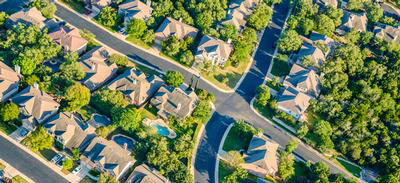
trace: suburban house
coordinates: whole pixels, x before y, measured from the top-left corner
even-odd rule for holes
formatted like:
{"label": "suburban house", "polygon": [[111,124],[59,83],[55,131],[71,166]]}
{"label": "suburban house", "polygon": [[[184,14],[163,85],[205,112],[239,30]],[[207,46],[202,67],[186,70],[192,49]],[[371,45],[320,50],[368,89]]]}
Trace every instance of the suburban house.
{"label": "suburban house", "polygon": [[350,12],[345,10],[342,19],[342,24],[338,29],[337,31],[341,34],[344,34],[352,29],[358,30],[358,31],[362,32],[366,32],[367,30],[367,17],[365,12],[357,13],[354,12]]}
{"label": "suburban house", "polygon": [[108,62],[109,52],[104,48],[100,46],[94,48],[82,56],[79,60],[81,66],[86,74],[85,78],[81,82],[88,87],[92,91],[96,90],[106,82],[112,78],[116,73],[118,68],[116,64]]}
{"label": "suburban house", "polygon": [[331,6],[335,8],[339,7],[338,6],[338,1],[336,0],[319,0],[320,3],[325,6]]}
{"label": "suburban house", "polygon": [[83,0],[84,4],[85,4],[85,8],[91,12],[94,16],[98,15],[102,9],[108,6],[112,3],[112,0]]}
{"label": "suburban house", "polygon": [[125,71],[124,73],[120,75],[109,84],[108,88],[112,90],[117,90],[124,94],[129,103],[134,104],[140,106],[149,100],[165,82],[162,79],[155,75],[147,76],[142,72],[134,69],[130,69]]}
{"label": "suburban house", "polygon": [[[18,73],[4,63],[5,62],[0,61],[0,102],[3,102],[9,99],[9,97],[10,97],[18,92],[20,78]],[[19,67],[16,68],[19,69]]]}
{"label": "suburban house", "polygon": [[88,146],[82,153],[81,158],[81,165],[85,166],[89,169],[95,169],[98,171],[107,173],[112,176],[116,177],[117,180],[122,176],[126,174],[129,169],[136,161],[131,156],[128,150],[123,148],[119,145],[113,141],[109,141],[103,138],[99,137],[95,137]]}
{"label": "suburban house", "polygon": [[50,117],[44,125],[48,133],[52,135],[59,143],[63,144],[64,148],[72,152],[73,149],[77,149],[81,151],[88,145],[90,141],[96,135],[93,133],[91,134],[86,131],[89,127],[80,119],[72,113],[65,112],[61,112],[51,117]]}
{"label": "suburban house", "polygon": [[140,164],[142,165],[137,166],[133,171],[125,182],[126,183],[170,183],[170,181],[159,173],[156,169],[150,167],[145,164]]}
{"label": "suburban house", "polygon": [[78,29],[74,28],[70,29],[70,28],[63,26],[65,27],[60,27],[56,30],[50,33],[49,34],[49,35],[55,42],[63,47],[64,51],[71,52],[75,52],[79,55],[83,53],[86,49],[88,41],[86,39],[82,38]]}
{"label": "suburban house", "polygon": [[21,23],[27,26],[34,25],[40,28],[41,29],[45,26],[45,22],[46,18],[42,16],[41,12],[35,7],[31,8],[26,8],[19,11],[9,16],[7,20],[6,21],[5,26],[10,29],[11,28],[19,23]]}
{"label": "suburban house", "polygon": [[398,44],[400,44],[400,26],[396,26],[396,27],[379,23],[377,23],[375,27],[373,32],[375,36],[387,42],[394,42]]}
{"label": "suburban house", "polygon": [[185,91],[180,88],[175,88],[171,86],[162,86],[160,89],[150,101],[151,105],[158,109],[158,115],[163,118],[167,120],[170,115],[174,116],[178,118],[184,118],[190,115],[193,111],[197,104],[198,98],[194,91]]}
{"label": "suburban house", "polygon": [[277,108],[281,110],[290,115],[294,116],[296,120],[300,119],[303,115],[307,108],[308,108],[310,100],[312,99],[312,97],[299,91],[292,87],[287,87],[279,97],[278,101],[277,102]]}
{"label": "suburban house", "polygon": [[315,67],[319,67],[322,65],[326,58],[324,53],[321,49],[314,45],[306,42],[304,42],[304,43],[300,49],[299,53],[297,55],[297,59],[296,63],[299,64],[303,64],[304,66],[304,63],[303,63],[305,59],[310,59],[311,63],[308,64],[312,64],[311,66]]}
{"label": "suburban house", "polygon": [[205,61],[209,61],[214,65],[216,65],[223,66],[228,59],[230,55],[233,50],[233,46],[232,46],[229,41],[228,43],[218,39],[206,35],[204,36],[203,36],[197,48],[197,51],[195,57],[196,60]]}
{"label": "suburban house", "polygon": [[235,0],[231,2],[228,6],[226,19],[220,23],[225,24],[233,25],[238,31],[241,31],[245,26],[247,22],[246,20],[251,14],[254,8],[259,4],[259,0]]}
{"label": "suburban house", "polygon": [[310,39],[313,43],[315,45],[321,49],[327,58],[330,54],[334,53],[334,51],[339,44],[339,43],[335,41],[327,36],[326,35],[315,32],[312,32],[310,36]]}
{"label": "suburban house", "polygon": [[147,4],[144,3],[139,0],[129,0],[119,5],[119,8],[118,13],[124,15],[124,23],[125,27],[127,27],[129,23],[133,18],[140,19],[146,21],[151,17],[152,10],[150,3],[152,2],[149,0],[147,0]]}
{"label": "suburban house", "polygon": [[11,101],[18,105],[21,113],[20,118],[25,128],[31,131],[33,131],[37,125],[43,123],[47,119],[58,111],[59,105],[56,101],[54,101],[52,97],[47,94],[39,89],[38,84],[34,83],[36,85],[27,87],[11,99]]}
{"label": "suburban house", "polygon": [[169,17],[166,17],[155,33],[155,42],[158,44],[162,43],[160,42],[167,39],[171,36],[175,36],[180,40],[184,38],[189,36],[191,36],[194,40],[198,33],[198,29],[195,28],[180,21],[178,21]]}
{"label": "suburban house", "polygon": [[250,173],[260,177],[264,178],[268,175],[274,175],[278,170],[278,162],[277,151],[279,146],[280,145],[276,143],[269,140],[264,136],[254,136],[251,140],[247,151],[244,156],[244,163],[240,165]]}
{"label": "suburban house", "polygon": [[283,83],[285,87],[292,87],[301,92],[316,98],[317,97],[319,96],[321,88],[320,78],[314,70],[312,70],[306,69],[300,66],[301,65],[294,64],[291,69],[289,74],[286,77]]}

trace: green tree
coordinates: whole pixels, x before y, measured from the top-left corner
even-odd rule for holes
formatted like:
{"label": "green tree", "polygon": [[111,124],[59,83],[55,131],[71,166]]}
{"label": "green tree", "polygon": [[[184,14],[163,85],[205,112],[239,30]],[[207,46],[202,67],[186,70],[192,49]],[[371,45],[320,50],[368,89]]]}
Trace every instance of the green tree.
{"label": "green tree", "polygon": [[257,88],[258,92],[257,99],[257,103],[262,106],[266,106],[270,98],[270,88],[268,86],[264,85],[261,85]]}
{"label": "green tree", "polygon": [[300,138],[304,138],[307,134],[309,130],[307,124],[303,124],[298,130],[297,128],[297,136]]}
{"label": "green tree", "polygon": [[336,27],[340,25],[341,25],[341,20],[344,14],[342,9],[339,9],[330,5],[329,4],[326,8],[324,13],[334,21]]}
{"label": "green tree", "polygon": [[383,16],[383,12],[382,8],[378,5],[376,5],[372,3],[366,3],[366,9],[368,21],[374,22],[378,22]]}
{"label": "green tree", "polygon": [[333,130],[331,127],[330,123],[327,122],[323,120],[320,120],[315,123],[313,129],[314,133],[318,135],[319,137],[318,147],[323,151],[324,151],[327,149],[333,148],[333,143],[330,137],[332,136]]}
{"label": "green tree", "polygon": [[361,0],[349,0],[347,4],[347,9],[352,10],[361,10],[363,7],[363,1]]}
{"label": "green tree", "polygon": [[8,15],[4,12],[0,12],[0,27],[3,26],[6,21],[8,17]]}
{"label": "green tree", "polygon": [[145,33],[148,28],[147,27],[146,23],[141,19],[133,18],[129,23],[126,30],[129,34],[130,35],[138,39],[140,39]]}
{"label": "green tree", "polygon": [[114,63],[118,65],[119,66],[126,66],[129,62],[129,60],[127,56],[125,56],[115,53],[111,54],[111,55],[108,60],[112,63]]}
{"label": "green tree", "polygon": [[116,10],[110,6],[108,6],[102,9],[97,17],[97,19],[99,22],[107,27],[112,27],[116,24],[117,16]]}
{"label": "green tree", "polygon": [[66,106],[64,110],[66,111],[73,112],[78,110],[82,107],[88,104],[89,104],[91,94],[90,90],[86,87],[78,83],[75,83],[75,84],[67,88],[67,89],[64,95],[64,99],[66,102]]}
{"label": "green tree", "polygon": [[314,28],[315,24],[314,26],[314,21],[312,19],[306,18],[305,18],[303,22],[301,28],[302,26],[302,30],[305,35],[311,34],[310,33]]}
{"label": "green tree", "polygon": [[232,25],[228,24],[224,24],[226,25],[223,25],[223,27],[220,31],[221,39],[226,40],[224,41],[228,41],[228,39],[235,40],[236,40],[238,33],[237,29]]}
{"label": "green tree", "polygon": [[65,158],[63,161],[63,169],[66,170],[71,170],[72,169],[74,164],[73,160],[69,158]]}
{"label": "green tree", "polygon": [[181,45],[181,43],[176,36],[171,36],[167,39],[161,42],[161,44],[163,51],[167,54],[171,56],[174,56],[180,51],[182,43]]}
{"label": "green tree", "polygon": [[285,151],[289,153],[291,153],[297,148],[298,144],[299,143],[295,140],[293,139],[289,141],[287,145],[286,143],[286,146]]}
{"label": "green tree", "polygon": [[170,85],[174,87],[178,87],[184,82],[184,78],[183,74],[177,71],[167,71],[165,78],[166,83],[169,85]]}
{"label": "green tree", "polygon": [[96,107],[96,109],[107,115],[111,116],[111,109],[116,108],[125,107],[129,104],[125,99],[124,95],[119,91],[115,90],[103,89],[96,91],[92,97],[90,103]]}
{"label": "green tree", "polygon": [[23,144],[30,148],[31,150],[35,152],[40,151],[45,149],[49,149],[52,147],[53,143],[53,139],[46,131],[43,127],[38,127],[34,132],[23,140],[22,143]]}
{"label": "green tree", "polygon": [[331,18],[326,15],[322,14],[321,14],[317,16],[316,21],[316,29],[319,33],[324,34],[330,36],[332,35],[335,30],[335,23]]}
{"label": "green tree", "polygon": [[123,129],[131,132],[138,130],[141,124],[143,117],[141,111],[137,109],[133,108],[130,109],[126,108],[114,108],[112,112],[112,120],[115,125],[119,126]]}
{"label": "green tree", "polygon": [[282,180],[286,180],[290,178],[294,175],[295,171],[294,164],[294,158],[292,154],[286,151],[281,153],[279,162],[278,167],[278,173],[282,179]]}
{"label": "green tree", "polygon": [[15,103],[10,102],[6,103],[0,104],[0,117],[1,121],[6,122],[14,120],[18,118],[20,112],[18,107]]}
{"label": "green tree", "polygon": [[285,32],[279,40],[278,43],[278,49],[283,52],[287,52],[294,51],[298,50],[301,46],[303,42],[301,38],[295,30],[289,30]]}
{"label": "green tree", "polygon": [[40,10],[43,16],[47,18],[53,18],[55,13],[57,9],[54,3],[52,3],[48,0],[35,0],[31,2],[30,7],[35,7],[39,10]]}
{"label": "green tree", "polygon": [[120,182],[113,177],[102,173],[97,181],[97,183],[118,183]]}
{"label": "green tree", "polygon": [[185,64],[183,65],[191,66],[194,60],[194,57],[191,51],[189,50],[187,50],[180,55],[180,59],[179,59],[181,63]]}
{"label": "green tree", "polygon": [[75,161],[80,159],[80,152],[78,148],[74,148],[73,150],[72,148],[73,160],[75,160]]}
{"label": "green tree", "polygon": [[66,79],[71,80],[79,80],[83,79],[86,75],[86,74],[83,69],[79,62],[65,62],[60,65],[60,70],[62,74]]}
{"label": "green tree", "polygon": [[236,168],[240,166],[240,164],[244,163],[244,160],[241,154],[239,153],[241,152],[235,151],[230,151],[225,154],[224,153],[224,158],[230,167]]}
{"label": "green tree", "polygon": [[151,29],[149,30],[148,30],[144,33],[142,37],[142,41],[143,41],[148,44],[154,43],[153,42],[155,38],[155,34],[153,30]]}
{"label": "green tree", "polygon": [[259,31],[265,28],[268,24],[272,17],[272,8],[271,8],[264,3],[262,3],[258,5],[248,19],[248,21],[249,25]]}

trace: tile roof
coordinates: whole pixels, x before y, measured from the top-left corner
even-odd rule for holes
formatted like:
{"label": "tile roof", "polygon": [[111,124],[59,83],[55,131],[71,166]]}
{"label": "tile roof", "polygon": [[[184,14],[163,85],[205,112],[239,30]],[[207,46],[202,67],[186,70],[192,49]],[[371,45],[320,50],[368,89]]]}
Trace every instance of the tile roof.
{"label": "tile roof", "polygon": [[215,54],[219,57],[223,58],[227,60],[233,50],[233,46],[230,44],[223,41],[219,39],[214,38],[207,35],[206,35],[202,37],[202,38],[197,49],[197,51],[196,55],[201,55],[206,54],[205,58],[206,57],[207,59],[207,55],[211,55]]}
{"label": "tile roof", "polygon": [[143,20],[148,18],[152,16],[151,15],[153,9],[149,6],[139,0],[130,0],[128,1],[123,3],[119,5],[119,10],[120,12],[124,12],[127,14],[124,16],[127,16]]}
{"label": "tile roof", "polygon": [[197,95],[192,91],[183,91],[182,89],[169,86],[162,86],[158,92],[155,95],[153,99],[151,99],[151,104],[156,107],[159,111],[158,110],[158,115],[164,118],[168,118],[171,115],[176,116],[174,117],[182,118],[186,117],[192,113],[195,107],[196,103],[198,99]]}
{"label": "tile roof", "polygon": [[39,27],[39,28],[43,28],[45,26],[44,22],[46,19],[46,18],[42,16],[41,12],[35,7],[31,8],[26,8],[19,11],[9,16],[8,20],[7,20],[10,25],[20,23],[27,25],[35,25]]}
{"label": "tile roof", "polygon": [[195,38],[198,33],[198,29],[195,28],[182,22],[176,20],[169,17],[166,17],[155,33],[156,37],[156,39],[160,40],[164,40],[168,38],[169,36],[174,35],[179,39],[182,39],[188,36]]}
{"label": "tile roof", "polygon": [[367,30],[367,18],[366,13],[362,12],[363,13],[358,13],[346,11],[344,11],[344,14],[342,18],[342,24],[339,28],[346,32],[350,31],[350,29],[355,29],[362,32],[366,32]]}
{"label": "tile roof", "polygon": [[312,70],[306,69],[297,64],[294,64],[291,69],[289,74],[286,77],[284,81],[284,85],[288,87],[292,87],[296,89],[313,97],[317,97],[319,95],[321,86],[320,82],[320,78],[314,70]]}
{"label": "tile roof", "polygon": [[317,67],[319,67],[322,65],[326,58],[325,59],[325,55],[322,50],[315,46],[309,43],[305,42],[304,43],[300,49],[299,53],[298,54],[298,59],[297,63],[302,63],[302,62],[306,57],[311,58],[311,60],[316,64],[313,64]]}
{"label": "tile roof", "polygon": [[153,168],[150,167],[145,164],[140,164],[142,165],[137,166],[126,181],[124,182],[127,183],[169,183],[170,181],[159,173],[158,171]]}
{"label": "tile roof", "polygon": [[261,137],[257,136],[253,136],[253,137],[250,142],[249,147],[245,156],[244,161],[245,159],[245,164],[253,165],[255,167],[249,166],[244,166],[250,169],[254,169],[256,172],[258,167],[267,171],[265,172],[269,172],[273,174],[278,171],[278,165],[277,150],[279,146],[280,145],[267,139],[263,136]]}
{"label": "tile roof", "polygon": [[300,116],[301,116],[308,107],[309,106],[309,102],[312,98],[312,97],[296,90],[296,89],[292,87],[287,87],[284,91],[280,96],[277,102],[278,108],[288,110],[293,114]]}
{"label": "tile roof", "polygon": [[54,102],[53,98],[44,92],[34,87],[30,86],[29,86],[12,98],[12,102],[16,103],[23,111],[22,113],[35,118],[38,122],[42,122],[44,119],[48,114],[52,114],[53,112],[58,110],[59,105],[55,100]]}
{"label": "tile roof", "polygon": [[379,23],[378,22],[374,28],[374,35],[379,38],[388,42],[394,42],[400,44],[400,26],[396,26],[396,27]]}
{"label": "tile roof", "polygon": [[99,47],[94,48],[79,58],[80,63],[83,69],[86,74],[86,77],[82,80],[83,84],[84,84],[92,91],[96,89],[102,85],[105,82],[112,78],[113,76],[116,72],[118,68],[116,64],[115,63],[111,63],[107,61],[109,53],[105,48],[99,46]]}
{"label": "tile roof", "polygon": [[11,68],[1,61],[0,62],[0,101],[2,101],[3,97],[9,94],[9,92],[11,92],[17,89],[18,89],[18,84],[20,79],[17,73]]}
{"label": "tile roof", "polygon": [[93,167],[96,167],[96,164],[101,166],[102,170],[106,172],[114,174],[114,176],[118,177],[126,171],[128,166],[129,167],[134,164],[136,160],[132,158],[129,151],[123,148],[119,145],[113,141],[110,141],[100,137],[95,137],[84,151],[81,156],[81,161]]}
{"label": "tile roof", "polygon": [[78,50],[86,45],[87,45],[88,41],[86,39],[82,38],[80,34],[78,29],[74,28],[70,30],[66,27],[61,27],[56,30],[56,31],[49,33],[49,35],[55,42],[59,44],[67,51],[73,52],[78,51]]}
{"label": "tile roof", "polygon": [[245,25],[247,21],[246,20],[247,17],[251,15],[253,8],[255,8],[259,2],[259,0],[235,0],[229,3],[227,15],[225,20],[220,23],[225,24],[229,24],[234,26],[237,30],[241,30]]}
{"label": "tile roof", "polygon": [[71,150],[75,148],[77,148],[82,149],[85,144],[92,138],[92,136],[85,132],[85,127],[83,123],[78,117],[71,113],[66,112],[62,112],[50,117],[44,125],[45,128],[52,131],[54,135],[62,139],[64,146]]}
{"label": "tile roof", "polygon": [[157,76],[153,75],[148,77],[142,72],[134,69],[129,69],[119,76],[112,81],[107,87],[112,90],[117,90],[123,93],[128,99],[132,103],[139,105],[143,104],[143,102],[147,101],[164,83],[162,79]]}

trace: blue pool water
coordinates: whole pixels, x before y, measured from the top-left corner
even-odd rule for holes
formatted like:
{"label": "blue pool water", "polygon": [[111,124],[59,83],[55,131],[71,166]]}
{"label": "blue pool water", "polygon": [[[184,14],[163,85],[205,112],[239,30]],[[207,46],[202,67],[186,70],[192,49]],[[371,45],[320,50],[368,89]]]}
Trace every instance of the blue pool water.
{"label": "blue pool water", "polygon": [[165,127],[159,124],[151,124],[151,126],[156,128],[159,135],[160,134],[162,136],[167,136],[169,135],[169,131],[168,128]]}
{"label": "blue pool water", "polygon": [[126,146],[125,145],[125,144],[127,145],[127,149],[130,150],[132,150],[133,149],[134,141],[131,139],[121,135],[117,135],[112,138],[113,140],[114,141],[122,147]]}
{"label": "blue pool water", "polygon": [[92,116],[94,117],[93,118],[96,123],[100,126],[107,126],[111,124],[111,121],[107,119],[108,118],[102,115],[96,114]]}

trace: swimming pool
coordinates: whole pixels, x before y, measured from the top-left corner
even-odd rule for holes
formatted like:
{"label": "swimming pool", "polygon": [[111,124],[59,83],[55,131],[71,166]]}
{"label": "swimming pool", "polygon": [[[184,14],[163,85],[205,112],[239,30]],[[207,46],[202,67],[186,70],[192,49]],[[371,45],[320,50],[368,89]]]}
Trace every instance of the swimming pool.
{"label": "swimming pool", "polygon": [[162,136],[168,136],[170,134],[169,129],[164,126],[161,125],[156,123],[153,123],[149,125],[157,129],[157,133],[161,135]]}
{"label": "swimming pool", "polygon": [[98,114],[94,114],[93,116],[93,120],[96,124],[96,126],[107,126],[111,124],[111,121],[105,116]]}
{"label": "swimming pool", "polygon": [[125,148],[126,145],[127,150],[130,150],[130,152],[133,148],[133,146],[135,142],[132,138],[127,137],[123,135],[116,135],[112,137],[113,142],[114,141],[122,147]]}

